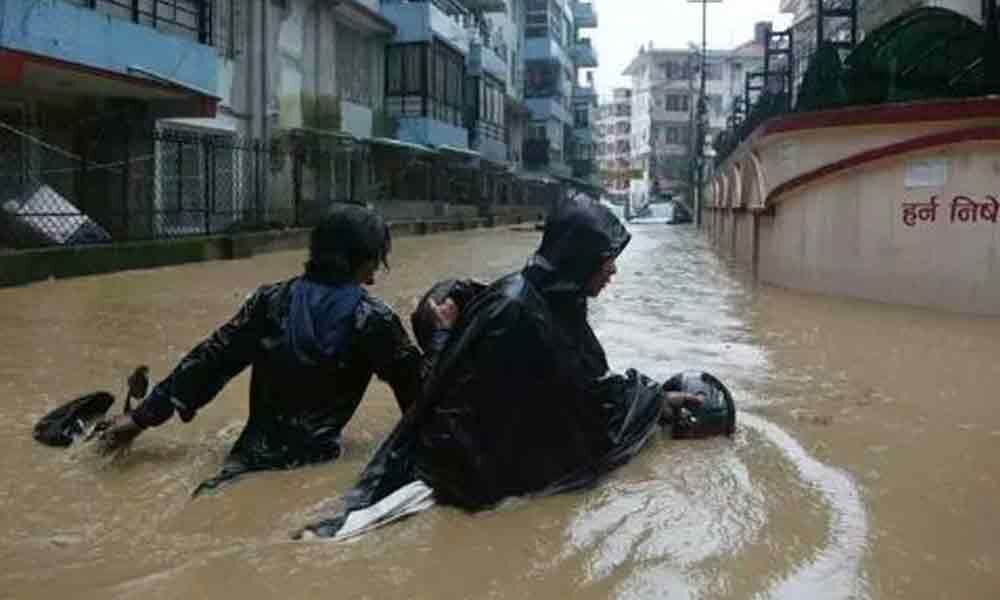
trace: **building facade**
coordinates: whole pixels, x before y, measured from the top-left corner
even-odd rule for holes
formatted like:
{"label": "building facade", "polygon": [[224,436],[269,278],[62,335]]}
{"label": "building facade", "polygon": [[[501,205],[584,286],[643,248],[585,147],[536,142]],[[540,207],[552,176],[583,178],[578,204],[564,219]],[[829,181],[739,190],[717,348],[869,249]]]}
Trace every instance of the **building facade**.
{"label": "building facade", "polygon": [[[8,187],[49,185],[56,197],[95,219],[113,240],[207,233],[228,229],[251,217],[256,222],[307,222],[332,201],[350,199],[381,203],[390,218],[449,215],[449,204],[480,213],[488,206],[523,202],[518,176],[532,143],[525,138],[552,140],[555,170],[568,176],[575,122],[571,111],[578,65],[597,65],[579,29],[596,25],[592,7],[567,0],[543,7],[549,29],[526,36],[526,19],[538,17],[538,3],[525,0],[342,0],[337,2],[212,0],[48,0],[7,0],[0,30],[0,153],[6,166],[0,177]],[[544,65],[558,65],[558,86],[547,95],[525,82]],[[117,165],[98,172],[93,165]]]}
{"label": "building facade", "polygon": [[574,106],[591,107],[596,104],[592,78],[583,85],[578,84],[581,70],[595,68],[598,64],[597,56],[589,38],[582,35],[583,30],[597,26],[597,18],[592,3],[575,0],[527,0],[525,27],[525,104],[532,115],[525,135],[523,158],[525,168],[565,176],[572,175],[575,160],[578,173],[586,160],[577,158],[593,153],[585,143],[582,156],[575,151],[577,131],[584,140],[591,136],[590,117],[578,121],[575,117]]}
{"label": "building facade", "polygon": [[601,103],[598,110],[597,129],[598,138],[597,161],[602,183],[612,199],[621,199],[627,193],[632,172],[631,165],[631,111],[632,105],[630,88],[615,88],[611,96]]}
{"label": "building facade", "polygon": [[[642,48],[623,73],[632,78],[630,144],[632,168],[648,179],[655,194],[684,195],[688,193],[695,139],[695,119],[699,92],[701,56],[700,49],[693,47],[685,49]],[[730,50],[708,49],[706,63],[706,97],[709,129],[705,139],[710,140],[719,132],[725,129],[735,102],[741,101],[745,87],[745,74],[762,68],[764,49],[761,36],[766,27],[761,23],[757,28],[758,38]]]}

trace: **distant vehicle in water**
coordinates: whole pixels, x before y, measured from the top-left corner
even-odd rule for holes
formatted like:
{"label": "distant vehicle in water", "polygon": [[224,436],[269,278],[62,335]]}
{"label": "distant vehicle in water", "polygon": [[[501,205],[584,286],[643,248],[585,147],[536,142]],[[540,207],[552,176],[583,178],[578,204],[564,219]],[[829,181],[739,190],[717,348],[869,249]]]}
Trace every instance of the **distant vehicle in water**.
{"label": "distant vehicle in water", "polygon": [[667,223],[672,225],[681,224],[690,224],[693,220],[689,212],[683,204],[675,201],[673,204],[672,216],[668,219]]}

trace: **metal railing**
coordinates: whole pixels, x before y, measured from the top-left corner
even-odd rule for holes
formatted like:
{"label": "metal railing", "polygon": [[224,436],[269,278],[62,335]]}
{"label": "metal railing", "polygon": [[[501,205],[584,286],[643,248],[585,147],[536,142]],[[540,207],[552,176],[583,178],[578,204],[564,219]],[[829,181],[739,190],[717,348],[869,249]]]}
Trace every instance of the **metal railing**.
{"label": "metal railing", "polygon": [[213,0],[69,0],[75,5],[151,27],[169,33],[174,33],[197,40],[200,43],[210,45],[213,39]]}

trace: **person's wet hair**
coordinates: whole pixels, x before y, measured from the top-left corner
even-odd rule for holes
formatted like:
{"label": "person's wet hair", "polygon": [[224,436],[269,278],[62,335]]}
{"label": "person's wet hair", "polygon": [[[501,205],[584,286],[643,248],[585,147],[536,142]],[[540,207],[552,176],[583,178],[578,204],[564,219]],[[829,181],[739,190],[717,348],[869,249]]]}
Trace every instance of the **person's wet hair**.
{"label": "person's wet hair", "polygon": [[308,278],[322,282],[339,283],[351,280],[362,266],[373,261],[388,268],[388,256],[391,250],[391,237],[389,229],[382,217],[375,210],[359,204],[334,204],[321,223],[312,230],[310,238],[309,258],[305,265],[305,273]]}

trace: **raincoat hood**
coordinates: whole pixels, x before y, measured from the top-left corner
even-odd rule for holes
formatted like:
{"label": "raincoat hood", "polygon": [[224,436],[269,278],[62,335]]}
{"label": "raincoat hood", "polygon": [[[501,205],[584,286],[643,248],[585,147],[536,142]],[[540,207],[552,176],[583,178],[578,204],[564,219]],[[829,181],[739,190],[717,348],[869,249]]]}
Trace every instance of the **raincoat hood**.
{"label": "raincoat hood", "polygon": [[581,294],[587,281],[599,268],[605,260],[616,257],[624,250],[631,238],[624,226],[608,208],[597,202],[573,200],[563,204],[547,221],[540,247],[529,261],[525,274],[542,292],[565,292]]}
{"label": "raincoat hood", "polygon": [[349,343],[354,326],[354,313],[365,294],[362,287],[353,283],[330,285],[313,281],[306,278],[300,278],[292,283],[289,311],[286,323],[286,328],[289,356],[295,363],[307,366],[315,366],[336,357]]}

